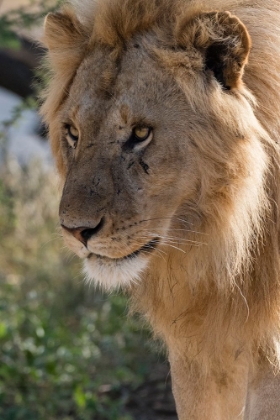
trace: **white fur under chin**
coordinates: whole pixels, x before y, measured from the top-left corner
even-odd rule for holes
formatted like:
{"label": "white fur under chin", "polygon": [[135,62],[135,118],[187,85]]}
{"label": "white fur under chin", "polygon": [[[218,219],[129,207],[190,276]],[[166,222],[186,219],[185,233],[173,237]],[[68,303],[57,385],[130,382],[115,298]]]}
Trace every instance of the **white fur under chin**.
{"label": "white fur under chin", "polygon": [[100,258],[93,255],[91,257],[85,260],[84,267],[84,272],[86,276],[86,281],[90,283],[93,282],[104,289],[109,290],[129,287],[133,283],[137,283],[140,279],[142,273],[147,268],[149,259],[146,257],[140,255],[136,257],[117,260],[106,258]]}

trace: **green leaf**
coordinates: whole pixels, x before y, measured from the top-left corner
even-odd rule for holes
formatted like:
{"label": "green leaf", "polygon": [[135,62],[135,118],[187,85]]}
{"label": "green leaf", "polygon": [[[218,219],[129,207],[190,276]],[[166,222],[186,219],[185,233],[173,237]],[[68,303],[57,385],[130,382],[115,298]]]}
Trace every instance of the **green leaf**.
{"label": "green leaf", "polygon": [[2,339],[6,337],[7,335],[7,326],[3,323],[1,321],[0,326],[0,339]]}
{"label": "green leaf", "polygon": [[78,407],[81,409],[85,408],[86,404],[86,396],[81,386],[77,386],[75,389],[74,394],[74,400]]}

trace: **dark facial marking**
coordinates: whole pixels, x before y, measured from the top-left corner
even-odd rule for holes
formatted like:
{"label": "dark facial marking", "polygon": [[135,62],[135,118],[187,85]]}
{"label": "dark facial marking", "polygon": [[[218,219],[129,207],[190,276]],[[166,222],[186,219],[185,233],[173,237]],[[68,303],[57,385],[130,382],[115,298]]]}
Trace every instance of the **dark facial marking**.
{"label": "dark facial marking", "polygon": [[127,171],[128,170],[133,166],[135,162],[133,161],[129,163],[127,167]]}
{"label": "dark facial marking", "polygon": [[142,159],[141,157],[139,160],[139,163],[143,169],[145,173],[149,175],[149,167]]}

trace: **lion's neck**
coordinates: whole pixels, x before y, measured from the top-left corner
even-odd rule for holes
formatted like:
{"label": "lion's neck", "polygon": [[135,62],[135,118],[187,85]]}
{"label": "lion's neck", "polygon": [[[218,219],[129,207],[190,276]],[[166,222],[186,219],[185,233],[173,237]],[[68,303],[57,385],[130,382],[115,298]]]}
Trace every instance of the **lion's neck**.
{"label": "lion's neck", "polygon": [[[270,324],[271,318],[267,318],[266,311],[271,314],[271,310],[278,298],[268,287],[270,280],[260,280],[262,275],[269,274],[272,259],[267,248],[263,248],[263,261],[267,260],[267,267],[255,265],[247,274],[235,279],[235,284],[227,289],[220,288],[216,280],[215,272],[210,269],[203,281],[194,275],[193,266],[195,258],[199,265],[199,256],[204,259],[202,249],[185,245],[181,250],[172,249],[167,255],[161,254],[155,255],[150,268],[150,273],[133,289],[132,298],[134,308],[144,314],[146,318],[152,326],[156,335],[163,339],[167,345],[169,352],[175,348],[184,360],[196,360],[206,371],[224,364],[228,357],[233,358],[242,353],[254,354],[258,345],[262,346],[267,337],[264,337],[263,321],[267,322],[267,332],[272,336],[275,332],[270,331]],[[269,301],[270,311],[266,309],[265,301]],[[263,288],[260,287],[259,281],[263,282]],[[256,286],[259,291],[256,295]]]}

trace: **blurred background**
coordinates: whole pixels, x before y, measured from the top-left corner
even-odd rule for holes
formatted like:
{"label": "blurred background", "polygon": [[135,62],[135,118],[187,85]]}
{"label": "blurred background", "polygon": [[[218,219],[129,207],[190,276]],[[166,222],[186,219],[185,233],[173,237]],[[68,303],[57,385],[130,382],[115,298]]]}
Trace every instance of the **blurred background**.
{"label": "blurred background", "polygon": [[39,67],[45,50],[36,42],[41,36],[43,17],[47,12],[58,7],[59,1],[0,0],[0,420],[160,420],[177,418],[171,393],[169,369],[163,353],[153,340],[150,332],[137,317],[127,317],[128,300],[125,296],[116,293],[105,295],[83,281],[80,261],[65,249],[60,233],[58,221],[58,182],[49,149],[46,132],[37,114],[38,81],[45,79]]}

